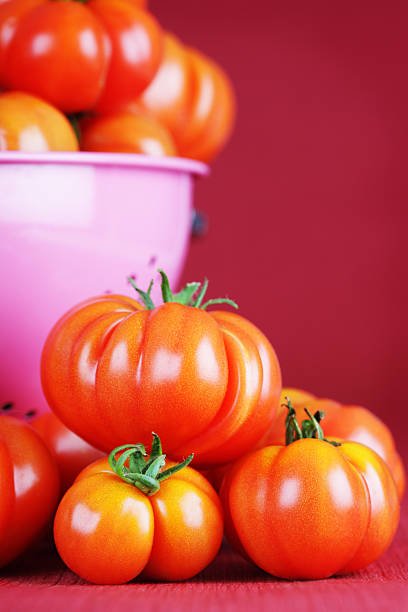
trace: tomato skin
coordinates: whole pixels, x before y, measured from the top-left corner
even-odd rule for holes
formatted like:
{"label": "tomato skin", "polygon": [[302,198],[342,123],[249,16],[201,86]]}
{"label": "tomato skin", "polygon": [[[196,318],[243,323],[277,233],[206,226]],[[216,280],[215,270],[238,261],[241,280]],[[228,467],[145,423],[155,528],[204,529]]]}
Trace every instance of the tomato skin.
{"label": "tomato skin", "polygon": [[90,445],[67,428],[57,417],[54,413],[50,412],[41,415],[33,420],[30,424],[39,434],[44,441],[56,461],[59,470],[61,486],[61,494],[63,494],[73,483],[78,474],[87,466],[96,460],[102,457],[103,453]]}
{"label": "tomato skin", "polygon": [[167,128],[175,138],[185,129],[189,110],[192,103],[192,89],[191,85],[192,69],[188,54],[179,40],[172,34],[164,33],[164,52],[162,61],[155,77],[139,98],[130,102],[126,110],[137,114],[141,112],[154,118]]}
{"label": "tomato skin", "polygon": [[85,120],[81,132],[81,149],[85,151],[131,153],[146,154],[155,156],[176,155],[177,151],[172,138],[166,128],[151,118],[126,112],[120,112],[106,116]]}
{"label": "tomato skin", "polygon": [[150,83],[158,70],[163,54],[163,37],[161,29],[154,17],[147,12],[140,9],[128,0],[89,0],[88,6],[99,18],[108,34],[112,52],[105,87],[96,107],[97,113],[111,113],[122,109],[126,104],[139,95]]}
{"label": "tomato skin", "polygon": [[105,84],[110,56],[109,40],[103,27],[98,19],[87,6],[78,2],[48,2],[30,11],[21,22],[9,46],[7,61],[6,86],[11,89],[28,91],[43,98],[66,113],[72,113],[82,109],[92,108],[96,104]]}
{"label": "tomato skin", "polygon": [[40,99],[22,92],[5,92],[0,95],[0,151],[14,150],[29,152],[64,151],[77,151],[79,147],[75,134],[69,122],[57,109]]}
{"label": "tomato skin", "polygon": [[26,424],[12,417],[1,415],[0,420],[0,479],[1,489],[0,512],[0,568],[19,556],[37,537],[50,519],[57,503],[59,491],[59,476],[55,462],[38,434]]}
{"label": "tomato skin", "polygon": [[[223,535],[223,516],[220,501],[209,483],[196,471],[187,467],[160,484],[160,490],[149,498],[135,487],[124,482],[112,472],[105,457],[86,468],[63,498],[56,514],[54,528],[55,541],[61,557],[72,570],[89,581],[100,584],[115,584],[127,582],[142,572],[146,577],[163,580],[182,580],[192,577],[212,561],[220,547]],[[167,461],[166,468],[175,464]]]}
{"label": "tomato skin", "polygon": [[[363,444],[374,450],[387,463],[396,483],[400,499],[402,499],[405,487],[405,471],[401,459],[396,450],[392,434],[388,427],[376,416],[364,407],[358,406],[346,406],[330,399],[315,399],[307,397],[307,392],[297,390],[295,395],[288,390],[282,390],[282,396],[289,396],[294,406],[299,422],[305,417],[304,409],[305,405],[313,413],[317,410],[321,410],[325,413],[324,422],[324,432],[329,437],[334,437]],[[284,444],[284,422],[286,417],[285,408],[281,408],[276,419],[273,423],[264,444]]]}
{"label": "tomato skin", "polygon": [[241,316],[232,313],[206,312],[202,310],[170,302],[148,311],[129,298],[105,296],[90,300],[74,308],[57,322],[46,341],[42,358],[42,385],[50,406],[67,426],[96,447],[107,452],[129,439],[138,440],[148,445],[152,430],[159,435],[169,456],[177,458],[195,452],[194,465],[210,466],[231,461],[254,447],[274,417],[279,399],[281,382],[279,366],[275,352],[263,334]]}
{"label": "tomato skin", "polygon": [[163,49],[162,32],[155,19],[141,8],[145,3],[141,1],[127,0],[89,0],[86,4],[74,1],[58,2],[51,0],[13,0],[0,5],[0,85],[8,89],[20,89],[37,95],[67,113],[73,113],[91,110],[97,105],[106,112],[119,109],[130,100],[140,95],[152,80],[161,60]]}
{"label": "tomato skin", "polygon": [[183,126],[174,133],[176,144],[181,155],[187,157],[200,160],[207,163],[213,160],[225,145],[231,134],[235,122],[236,110],[235,94],[230,80],[221,68],[214,62],[196,50],[187,48],[186,51],[189,55],[192,76],[191,80],[192,100]]}
{"label": "tomato skin", "polygon": [[263,569],[278,577],[292,579],[318,579],[359,569],[369,564],[384,552],[395,534],[399,519],[399,501],[394,481],[386,465],[375,452],[358,443],[348,442],[336,448],[327,442],[311,438],[298,440],[286,447],[269,446],[251,453],[239,461],[227,475],[222,486],[221,498],[225,509],[226,530],[232,544]]}

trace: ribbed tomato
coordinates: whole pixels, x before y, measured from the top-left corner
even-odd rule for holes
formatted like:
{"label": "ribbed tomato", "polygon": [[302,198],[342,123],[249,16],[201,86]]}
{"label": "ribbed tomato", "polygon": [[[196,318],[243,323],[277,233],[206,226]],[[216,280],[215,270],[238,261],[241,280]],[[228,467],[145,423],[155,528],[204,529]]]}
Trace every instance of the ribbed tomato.
{"label": "ribbed tomato", "polygon": [[91,299],[75,307],[58,321],[48,337],[42,354],[42,385],[50,406],[67,426],[93,445],[106,451],[131,439],[147,443],[153,430],[160,435],[170,456],[181,457],[194,451],[196,464],[211,466],[231,461],[254,447],[271,423],[276,413],[281,387],[279,363],[271,345],[262,332],[246,319],[232,312],[206,312],[206,308],[218,300],[202,303],[207,284],[191,283],[175,296],[170,290],[166,276],[162,273],[163,304],[155,308],[148,293],[141,292],[145,306],[128,297],[107,295]]}
{"label": "ribbed tomato", "polygon": [[315,415],[299,424],[292,409],[287,418],[286,446],[268,446],[249,454],[235,464],[227,474],[221,489],[221,497],[224,507],[227,534],[233,546],[267,572],[279,577],[293,579],[317,579],[358,570],[376,560],[389,546],[397,529],[399,518],[399,501],[395,483],[385,463],[374,451],[363,445],[353,442],[342,442],[338,447],[324,437]]}

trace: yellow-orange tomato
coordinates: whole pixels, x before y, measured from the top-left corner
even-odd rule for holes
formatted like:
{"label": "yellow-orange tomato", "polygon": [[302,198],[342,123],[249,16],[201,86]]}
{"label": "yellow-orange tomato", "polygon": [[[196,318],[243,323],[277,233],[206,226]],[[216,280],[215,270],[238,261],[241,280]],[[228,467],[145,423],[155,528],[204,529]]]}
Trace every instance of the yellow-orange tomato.
{"label": "yellow-orange tomato", "polygon": [[166,129],[152,118],[128,112],[122,112],[109,115],[85,120],[82,128],[81,149],[85,151],[106,152],[136,153],[157,156],[176,155],[177,153],[172,137]]}
{"label": "yellow-orange tomato", "polygon": [[264,570],[279,577],[294,579],[317,579],[358,570],[376,560],[389,546],[397,529],[399,518],[399,501],[395,483],[385,463],[374,451],[363,445],[353,442],[344,442],[337,447],[322,439],[307,437],[298,439],[287,446],[269,446],[251,453],[237,463],[228,473],[222,485],[221,496],[224,505],[227,534],[232,544]]}
{"label": "yellow-orange tomato", "polygon": [[214,159],[226,143],[232,131],[235,120],[236,110],[235,97],[231,82],[223,71],[217,64],[194,49],[186,49],[190,59],[192,72],[191,84],[192,94],[192,100],[183,127],[174,134],[180,155],[208,162]]}
{"label": "yellow-orange tomato", "polygon": [[180,41],[174,36],[168,33],[164,37],[164,57],[157,73],[152,82],[139,98],[127,106],[126,110],[137,113],[141,111],[145,114],[151,116],[165,126],[176,139],[183,129],[187,129],[188,113],[192,100],[192,90],[191,86],[192,70],[188,55]]}
{"label": "yellow-orange tomato", "polygon": [[[396,483],[400,499],[401,499],[405,488],[405,471],[401,458],[396,449],[394,440],[391,432],[384,422],[367,409],[360,406],[345,406],[335,401],[327,399],[317,399],[307,392],[293,389],[282,389],[281,399],[289,397],[295,409],[298,419],[304,418],[304,406],[313,413],[318,410],[325,412],[324,425],[325,435],[351,441],[358,442],[372,448],[387,463]],[[287,411],[282,405],[280,411],[269,432],[267,437],[264,441],[264,445],[284,443],[284,423]]]}
{"label": "yellow-orange tomato", "polygon": [[77,151],[79,147],[74,131],[65,116],[54,107],[40,99],[28,94],[20,92],[5,92],[0,95],[0,151],[14,150],[29,152],[64,151]]}
{"label": "yellow-orange tomato", "polygon": [[[212,561],[219,549],[223,535],[223,513],[219,498],[207,480],[193,468],[185,467],[167,480],[161,482],[159,490],[150,496],[120,478],[111,468],[107,459],[101,459],[84,470],[63,498],[56,515],[54,529],[55,540],[59,554],[70,569],[91,582],[102,584],[124,583],[132,579],[142,572],[147,577],[159,580],[184,580],[198,573]],[[174,467],[176,463],[168,462],[165,469]]]}

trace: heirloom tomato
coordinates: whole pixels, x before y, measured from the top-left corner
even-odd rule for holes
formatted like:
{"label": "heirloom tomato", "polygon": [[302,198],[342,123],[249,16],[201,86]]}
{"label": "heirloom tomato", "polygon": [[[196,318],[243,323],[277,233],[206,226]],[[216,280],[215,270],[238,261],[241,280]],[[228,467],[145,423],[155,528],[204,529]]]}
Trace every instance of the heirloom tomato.
{"label": "heirloom tomato", "polygon": [[173,155],[177,153],[172,137],[166,128],[151,118],[127,112],[119,112],[105,116],[85,119],[81,125],[81,147],[82,151],[107,152],[136,153],[157,156]]}
{"label": "heirloom tomato", "polygon": [[90,445],[71,431],[59,420],[55,414],[51,412],[47,412],[35,418],[30,424],[41,436],[51,453],[54,457],[59,470],[61,486],[61,493],[64,493],[72,484],[79,473],[88,465],[103,456],[103,453]]}
{"label": "heirloom tomato", "polygon": [[9,89],[23,90],[39,96],[68,114],[92,109],[97,103],[105,109],[111,110],[140,94],[152,79],[160,63],[162,54],[162,36],[160,28],[153,17],[130,0],[90,0],[86,2],[41,0],[10,0],[0,4],[0,84]]}
{"label": "heirloom tomato", "polygon": [[206,308],[212,304],[231,300],[210,300],[203,304],[207,283],[190,283],[174,296],[162,271],[163,304],[155,308],[150,296],[150,290],[146,293],[137,288],[145,306],[127,296],[107,295],[90,299],[73,308],[57,322],[47,338],[42,355],[42,383],[49,405],[67,426],[96,447],[106,451],[131,439],[147,443],[152,430],[159,434],[170,456],[178,458],[195,451],[195,465],[212,466],[228,462],[254,448],[270,425],[276,413],[281,387],[279,363],[271,345],[262,332],[246,319],[232,312],[206,312]]}
{"label": "heirloom tomato", "polygon": [[28,152],[66,151],[77,151],[79,147],[74,131],[66,117],[51,105],[31,95],[20,92],[6,92],[0,94],[0,151],[13,150]]}
{"label": "heirloom tomato", "polygon": [[28,425],[10,416],[0,414],[0,568],[14,559],[29,547],[47,524],[52,515],[58,501],[59,487],[59,479],[57,467],[53,458],[38,434]]}
{"label": "heirloom tomato", "polygon": [[235,96],[231,82],[223,71],[217,64],[194,49],[185,49],[190,60],[191,72],[191,102],[183,124],[173,133],[180,155],[206,162],[211,162],[225,145],[232,131],[235,120],[236,110]]}
{"label": "heirloom tomato", "polygon": [[378,558],[391,543],[399,522],[399,501],[395,483],[384,461],[370,447],[354,442],[340,442],[324,438],[319,422],[323,415],[318,411],[299,425],[289,401],[289,411],[286,421],[286,446],[268,446],[249,454],[237,462],[227,473],[221,488],[221,497],[224,506],[226,531],[231,544],[265,571],[282,578],[295,579],[314,579],[325,578],[331,575],[348,573],[364,567]]}
{"label": "heirloom tomato", "polygon": [[[302,417],[304,406],[311,411],[321,410],[325,413],[324,428],[326,435],[364,444],[374,450],[387,464],[396,483],[400,499],[402,498],[405,486],[405,472],[401,458],[396,449],[394,440],[391,431],[382,421],[366,408],[359,406],[346,406],[330,399],[317,399],[303,390],[283,389],[281,396],[282,403],[286,396],[290,397],[298,418]],[[265,444],[284,444],[284,422],[286,417],[285,410],[281,408],[265,440]]]}
{"label": "heirloom tomato", "polygon": [[125,109],[139,114],[141,111],[147,115],[152,117],[166,127],[175,138],[188,128],[188,114],[192,101],[192,69],[188,54],[179,40],[167,32],[164,36],[164,55],[158,71],[153,80],[138,99],[130,103]]}
{"label": "heirloom tomato", "polygon": [[221,504],[216,493],[206,479],[194,469],[187,467],[192,455],[179,465],[169,462],[164,471],[165,461],[158,436],[154,435],[151,457],[146,462],[144,445],[125,445],[114,450],[108,459],[101,459],[84,470],[62,500],[56,514],[54,526],[55,541],[59,554],[71,570],[91,582],[102,584],[125,583],[142,573],[147,577],[160,580],[183,580],[194,576],[211,562],[219,550],[223,535],[223,516]]}

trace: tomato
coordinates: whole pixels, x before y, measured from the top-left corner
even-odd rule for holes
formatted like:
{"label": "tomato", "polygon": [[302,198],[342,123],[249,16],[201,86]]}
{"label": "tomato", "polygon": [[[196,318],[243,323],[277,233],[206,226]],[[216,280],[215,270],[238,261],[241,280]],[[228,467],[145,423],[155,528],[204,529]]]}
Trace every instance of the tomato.
{"label": "tomato", "polygon": [[[405,487],[405,471],[400,457],[396,449],[394,440],[391,431],[382,421],[366,408],[359,406],[345,406],[335,401],[327,399],[316,399],[306,392],[292,389],[282,389],[281,400],[288,395],[293,403],[298,418],[302,417],[305,405],[312,413],[319,409],[325,413],[324,426],[326,435],[364,444],[373,449],[387,464],[394,478],[401,500]],[[279,412],[266,439],[264,444],[284,444],[284,421],[286,417],[285,412]]]}
{"label": "tomato", "polygon": [[269,341],[251,322],[232,312],[206,312],[206,308],[215,301],[202,302],[207,284],[191,283],[175,296],[170,290],[166,275],[162,272],[163,304],[155,308],[148,294],[141,291],[145,306],[128,297],[111,295],[92,298],[76,306],[58,321],[48,336],[42,355],[42,386],[50,406],[68,427],[96,447],[106,451],[132,438],[147,443],[152,430],[160,435],[171,457],[179,458],[195,450],[195,465],[212,466],[228,462],[254,448],[274,418],[279,400],[281,381],[278,359]]}
{"label": "tomato", "polygon": [[63,114],[47,103],[31,95],[20,92],[7,92],[0,94],[0,151],[11,150],[30,152],[63,151],[78,151],[78,142],[70,123]]}
{"label": "tomato", "polygon": [[137,113],[141,111],[145,114],[154,118],[167,128],[175,138],[185,129],[192,98],[192,89],[191,85],[192,71],[188,54],[178,39],[167,32],[164,36],[164,53],[161,65],[153,80],[139,98],[129,104],[125,110]]}
{"label": "tomato", "polygon": [[[125,445],[130,448],[121,455],[115,448],[110,457],[111,464],[104,458],[84,470],[62,500],[55,517],[54,534],[58,552],[69,568],[88,581],[100,584],[111,584],[128,582],[143,571],[145,576],[159,580],[184,580],[198,573],[212,561],[220,547],[223,535],[223,517],[221,504],[214,490],[201,474],[186,466],[191,457],[178,466],[170,461],[163,472],[164,460],[159,440],[156,435],[149,463],[143,459],[144,448],[137,445]],[[123,458],[129,467],[120,464]]]}
{"label": "tomato", "polygon": [[121,112],[106,116],[87,119],[83,122],[81,130],[81,149],[85,151],[135,153],[146,154],[155,156],[176,155],[177,153],[172,137],[164,127],[151,118],[126,112]]}
{"label": "tomato", "polygon": [[54,413],[49,412],[36,417],[30,424],[39,434],[46,444],[56,461],[59,470],[61,485],[61,492],[64,493],[72,484],[79,473],[88,465],[103,456],[103,453],[90,445],[71,431],[58,419]]}
{"label": "tomato", "polygon": [[96,108],[97,112],[102,113],[112,112],[120,109],[137,96],[149,85],[158,70],[163,54],[163,37],[161,29],[154,18],[147,12],[139,9],[127,0],[89,0],[88,5],[93,12],[97,14],[109,36],[112,53],[105,87]]}
{"label": "tomato", "polygon": [[185,49],[190,59],[192,74],[192,100],[189,111],[185,118],[184,124],[174,135],[180,155],[200,160],[209,163],[220,151],[226,143],[232,131],[235,119],[236,109],[235,97],[230,80],[218,65],[194,49]]}
{"label": "tomato", "polygon": [[[321,579],[331,575],[348,573],[364,567],[379,557],[391,543],[399,522],[399,501],[395,483],[385,463],[372,449],[355,442],[343,442],[337,447],[325,439],[315,418],[305,422],[301,432],[293,413],[288,419],[288,446],[268,446],[253,452],[236,463],[228,473],[222,485],[221,496],[224,505],[227,534],[232,544],[265,571],[282,578],[295,579]],[[297,429],[290,429],[296,423]]]}
{"label": "tomato", "polygon": [[0,5],[0,84],[9,89],[17,89],[32,93],[48,101],[68,114],[91,109],[98,103],[106,110],[123,104],[143,91],[153,78],[161,60],[162,52],[162,33],[155,19],[130,0],[90,0],[85,3],[73,1],[57,2],[50,0],[11,0]]}
{"label": "tomato", "polygon": [[29,547],[49,521],[56,506],[59,492],[59,482],[58,471],[54,460],[38,434],[26,424],[10,416],[0,414],[0,567],[6,565]]}

